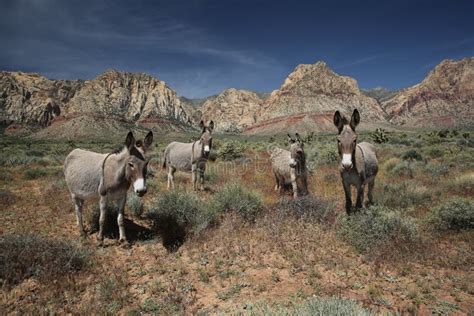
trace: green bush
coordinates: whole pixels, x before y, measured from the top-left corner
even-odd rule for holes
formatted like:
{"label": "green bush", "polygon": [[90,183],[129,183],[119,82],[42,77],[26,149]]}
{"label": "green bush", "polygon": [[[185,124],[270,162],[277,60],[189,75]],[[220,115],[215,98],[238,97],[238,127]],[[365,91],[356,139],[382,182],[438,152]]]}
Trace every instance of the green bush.
{"label": "green bush", "polygon": [[229,161],[237,159],[242,157],[243,155],[243,146],[242,146],[236,142],[232,141],[228,141],[223,143],[219,146],[217,156],[225,161]]}
{"label": "green bush", "polygon": [[37,179],[43,177],[47,175],[47,172],[45,168],[36,168],[32,169],[27,169],[24,174],[24,177],[29,180]]}
{"label": "green bush", "polygon": [[175,249],[181,245],[188,236],[196,236],[217,221],[217,214],[197,197],[197,196],[180,191],[171,191],[159,196],[154,202],[151,210],[145,216],[152,221],[152,229],[160,234],[163,238],[163,242],[168,249]]}
{"label": "green bush", "polygon": [[454,199],[444,203],[430,211],[427,217],[428,223],[438,230],[443,231],[452,230],[457,231],[474,228],[474,202],[469,199]]}
{"label": "green bush", "polygon": [[381,128],[377,128],[375,131],[370,134],[370,136],[373,142],[380,144],[385,143],[389,141],[389,139],[387,135],[385,130]]}
{"label": "green bush", "polygon": [[404,160],[415,161],[413,160],[419,161],[423,160],[423,159],[422,155],[415,150],[410,150],[404,153],[403,152],[402,159]]}
{"label": "green bush", "polygon": [[297,199],[287,198],[281,198],[276,207],[276,212],[280,218],[285,218],[289,216],[294,216],[305,220],[317,222],[323,224],[330,225],[334,223],[336,216],[335,207],[334,203],[317,197],[308,195]]}
{"label": "green bush", "polygon": [[260,196],[256,193],[248,190],[239,184],[237,183],[231,183],[220,189],[214,196],[212,203],[213,210],[218,213],[223,212],[234,211],[245,219],[251,221],[252,221],[263,211],[263,205]]}
{"label": "green bush", "polygon": [[340,237],[351,245],[358,251],[369,256],[374,256],[390,249],[391,255],[400,254],[406,254],[410,253],[417,248],[417,244],[421,241],[418,227],[412,219],[403,216],[398,212],[381,206],[365,209],[350,216],[345,215],[341,217],[340,224],[337,232]]}
{"label": "green bush", "polygon": [[84,269],[90,261],[90,252],[78,247],[73,243],[66,241],[51,240],[46,238],[32,235],[12,235],[0,235],[0,285],[11,286],[17,284],[28,278],[33,277],[43,281],[48,281],[68,275],[76,271]]}
{"label": "green bush", "polygon": [[144,209],[144,205],[142,199],[135,194],[133,193],[129,193],[127,199],[127,205],[131,211],[134,217],[140,217],[143,213]]}
{"label": "green bush", "polygon": [[272,306],[265,302],[260,302],[254,305],[247,306],[248,315],[262,316],[267,315],[332,315],[339,316],[346,315],[363,316],[376,315],[376,314],[360,306],[357,302],[353,300],[334,297],[328,298],[316,297],[312,297],[301,302],[292,302],[289,304]]}
{"label": "green bush", "polygon": [[405,181],[401,183],[383,184],[377,188],[375,200],[376,203],[390,208],[407,208],[411,206],[416,206],[431,201],[431,195],[428,189],[414,181]]}

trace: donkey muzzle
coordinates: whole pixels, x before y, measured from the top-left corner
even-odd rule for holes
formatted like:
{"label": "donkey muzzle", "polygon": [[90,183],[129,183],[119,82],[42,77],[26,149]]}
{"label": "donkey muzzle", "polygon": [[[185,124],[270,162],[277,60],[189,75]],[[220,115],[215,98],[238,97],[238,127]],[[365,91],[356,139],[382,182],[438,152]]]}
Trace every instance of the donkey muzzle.
{"label": "donkey muzzle", "polygon": [[341,165],[343,169],[348,170],[352,169],[353,166],[352,161],[352,155],[350,154],[343,154],[342,159]]}
{"label": "donkey muzzle", "polygon": [[133,188],[136,194],[140,197],[142,197],[147,191],[147,190],[144,179],[137,179],[133,184]]}

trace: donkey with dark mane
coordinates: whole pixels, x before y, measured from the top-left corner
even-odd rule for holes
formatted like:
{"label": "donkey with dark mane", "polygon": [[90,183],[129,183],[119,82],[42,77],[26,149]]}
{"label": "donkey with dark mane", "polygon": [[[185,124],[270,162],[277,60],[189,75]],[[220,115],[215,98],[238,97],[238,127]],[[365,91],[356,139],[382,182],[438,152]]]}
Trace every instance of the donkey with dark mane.
{"label": "donkey with dark mane", "polygon": [[360,121],[360,116],[358,110],[354,109],[350,122],[349,120],[337,110],[334,115],[334,124],[338,129],[337,141],[339,154],[341,158],[340,171],[346,202],[345,206],[347,214],[351,214],[352,210],[351,190],[349,186],[354,185],[357,189],[356,209],[362,208],[364,197],[364,193],[365,185],[368,184],[368,204],[373,204],[373,191],[375,180],[378,170],[378,163],[375,148],[372,144],[365,142],[357,143],[357,134],[355,130]]}
{"label": "donkey with dark mane", "polygon": [[118,210],[119,242],[126,241],[124,222],[124,209],[128,189],[132,186],[135,193],[141,197],[147,192],[146,181],[148,160],[144,157],[153,140],[153,135],[151,130],[144,139],[136,141],[132,132],[128,132],[123,149],[109,154],[103,154],[76,148],[67,156],[64,165],[64,171],[66,182],[75,206],[77,224],[82,235],[85,235],[82,218],[82,210],[85,200],[100,196],[100,211],[98,239],[102,243],[104,228],[106,207],[108,202],[117,200]]}
{"label": "donkey with dark mane", "polygon": [[298,133],[295,133],[296,138],[292,138],[288,133],[288,141],[290,145],[290,151],[279,148],[274,148],[271,153],[270,159],[272,164],[272,170],[274,174],[276,182],[275,189],[278,193],[281,193],[281,189],[291,184],[294,198],[308,194],[307,183],[307,176],[306,159],[303,146],[303,142]]}
{"label": "donkey with dark mane", "polygon": [[212,134],[214,127],[214,123],[212,120],[207,127],[202,120],[200,123],[200,127],[202,131],[199,140],[190,143],[172,142],[166,148],[164,152],[164,157],[163,168],[167,169],[167,189],[174,188],[174,174],[176,170],[191,172],[192,176],[193,189],[197,190],[197,183],[199,180],[200,186],[200,190],[204,190],[204,176],[206,165],[212,146]]}

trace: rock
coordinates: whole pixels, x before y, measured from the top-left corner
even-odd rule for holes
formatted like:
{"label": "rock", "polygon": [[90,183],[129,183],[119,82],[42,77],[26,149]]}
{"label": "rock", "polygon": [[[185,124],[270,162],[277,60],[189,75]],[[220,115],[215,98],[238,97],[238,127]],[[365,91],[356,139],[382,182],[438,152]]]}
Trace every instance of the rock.
{"label": "rock", "polygon": [[388,118],[391,123],[412,125],[417,127],[467,125],[471,124],[474,117],[474,57],[469,57],[459,61],[445,60],[435,67],[421,83],[406,89],[402,90],[388,100],[382,102],[382,106],[386,112]]}
{"label": "rock", "polygon": [[304,64],[298,65],[292,73],[288,77],[280,88],[272,93],[265,103],[258,116],[261,121],[305,112],[328,113],[338,110],[342,111],[346,113],[351,113],[354,108],[358,108],[363,118],[371,120],[384,121],[384,113],[376,100],[362,94],[358,88],[356,80],[352,78],[344,76],[340,76],[333,72],[325,63],[320,61],[312,65]]}
{"label": "rock", "polygon": [[201,107],[202,119],[206,122],[213,120],[216,125],[215,130],[218,132],[241,132],[246,128],[256,123],[257,119],[256,113],[262,105],[263,101],[256,93],[250,91],[231,88],[225,90],[218,95],[205,101]]}

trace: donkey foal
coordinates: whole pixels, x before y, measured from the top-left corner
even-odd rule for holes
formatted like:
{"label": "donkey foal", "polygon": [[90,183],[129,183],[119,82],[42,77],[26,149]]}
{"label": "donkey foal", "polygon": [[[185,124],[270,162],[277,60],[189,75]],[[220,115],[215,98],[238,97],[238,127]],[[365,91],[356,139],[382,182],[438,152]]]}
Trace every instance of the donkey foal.
{"label": "donkey foal", "polygon": [[296,139],[293,139],[288,133],[288,140],[290,144],[290,151],[285,150],[278,148],[273,149],[270,157],[272,165],[272,169],[276,180],[275,190],[279,193],[281,192],[281,188],[289,184],[293,185],[292,186],[294,199],[299,196],[308,194],[307,185],[307,174],[305,154],[303,148],[303,144],[298,133],[296,133]]}

